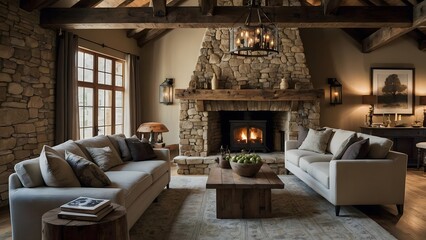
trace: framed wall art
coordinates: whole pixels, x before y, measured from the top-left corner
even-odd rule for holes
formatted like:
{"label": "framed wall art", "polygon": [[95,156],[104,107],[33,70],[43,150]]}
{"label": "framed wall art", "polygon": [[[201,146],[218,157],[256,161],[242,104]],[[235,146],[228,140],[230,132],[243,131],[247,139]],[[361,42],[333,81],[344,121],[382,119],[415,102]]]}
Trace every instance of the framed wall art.
{"label": "framed wall art", "polygon": [[377,105],[375,103],[374,114],[414,114],[414,68],[371,68],[371,76],[372,94],[377,96]]}

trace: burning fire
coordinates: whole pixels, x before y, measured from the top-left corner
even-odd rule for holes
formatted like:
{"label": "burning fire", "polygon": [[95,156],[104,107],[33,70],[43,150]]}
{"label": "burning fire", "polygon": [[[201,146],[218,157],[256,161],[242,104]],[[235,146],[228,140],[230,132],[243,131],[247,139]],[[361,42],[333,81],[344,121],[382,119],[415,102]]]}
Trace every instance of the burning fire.
{"label": "burning fire", "polygon": [[247,130],[248,129],[244,128],[240,130],[240,133],[236,140],[238,141],[236,142],[243,142],[247,143],[249,141],[252,143],[262,143],[262,132],[260,129],[254,128],[250,128],[249,131],[249,140],[247,137]]}

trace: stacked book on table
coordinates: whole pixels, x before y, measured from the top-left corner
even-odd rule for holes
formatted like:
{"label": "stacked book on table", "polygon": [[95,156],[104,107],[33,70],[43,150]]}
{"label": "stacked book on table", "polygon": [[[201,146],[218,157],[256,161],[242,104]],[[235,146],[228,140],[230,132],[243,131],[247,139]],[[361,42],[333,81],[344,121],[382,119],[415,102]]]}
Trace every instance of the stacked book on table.
{"label": "stacked book on table", "polygon": [[111,200],[103,199],[98,199],[87,197],[80,197],[60,206],[61,211],[58,213],[58,217],[64,219],[78,220],[95,221],[99,221],[114,209],[110,201]]}

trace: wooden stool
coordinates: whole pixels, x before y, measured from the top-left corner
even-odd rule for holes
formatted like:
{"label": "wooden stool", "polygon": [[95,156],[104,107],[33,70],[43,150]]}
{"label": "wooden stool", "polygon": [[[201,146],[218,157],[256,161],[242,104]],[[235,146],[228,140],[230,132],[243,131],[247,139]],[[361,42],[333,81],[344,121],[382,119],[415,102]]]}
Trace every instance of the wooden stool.
{"label": "wooden stool", "polygon": [[98,222],[62,219],[58,218],[58,213],[60,212],[60,208],[53,209],[45,213],[42,217],[42,239],[45,240],[108,240],[112,239],[123,240],[129,239],[127,226],[126,211],[124,207],[120,205],[112,203],[114,210],[107,215]]}
{"label": "wooden stool", "polygon": [[[424,154],[426,150],[426,142],[420,142],[416,144],[416,146],[418,149],[418,155],[417,164],[417,168],[421,168],[419,167],[424,166]],[[424,167],[424,171],[426,172],[426,167]]]}

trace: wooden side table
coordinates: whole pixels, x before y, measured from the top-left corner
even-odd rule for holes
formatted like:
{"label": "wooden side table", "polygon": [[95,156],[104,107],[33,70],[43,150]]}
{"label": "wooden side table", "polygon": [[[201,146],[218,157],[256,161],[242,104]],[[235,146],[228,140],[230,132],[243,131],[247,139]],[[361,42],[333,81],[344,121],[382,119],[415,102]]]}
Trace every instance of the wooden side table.
{"label": "wooden side table", "polygon": [[124,240],[129,239],[127,226],[126,211],[124,207],[118,204],[112,203],[114,210],[98,222],[62,219],[58,218],[58,213],[60,212],[60,208],[53,209],[45,213],[42,217],[42,240],[105,240],[115,239],[119,240],[124,239]]}

